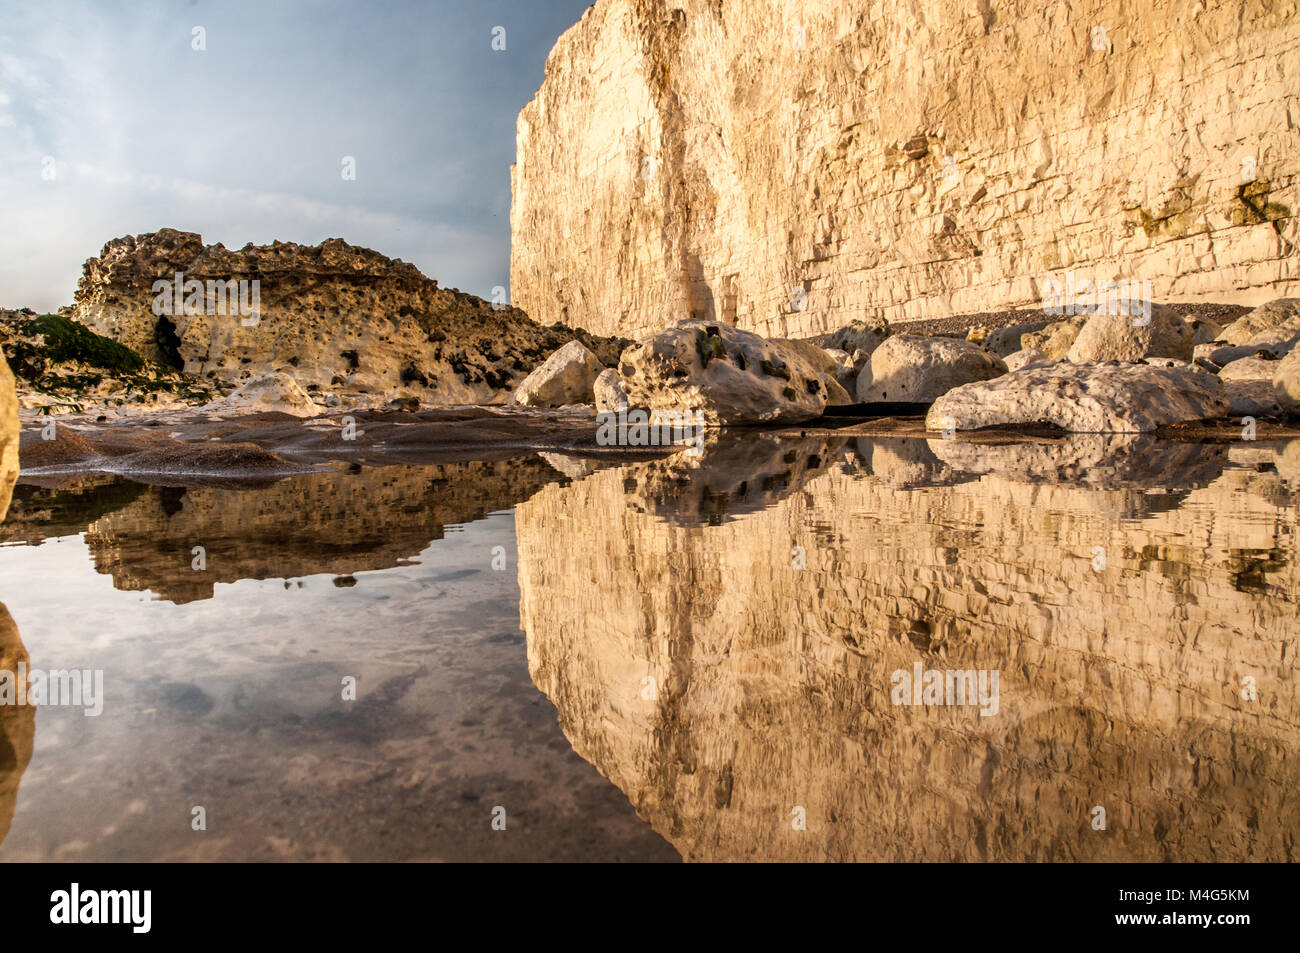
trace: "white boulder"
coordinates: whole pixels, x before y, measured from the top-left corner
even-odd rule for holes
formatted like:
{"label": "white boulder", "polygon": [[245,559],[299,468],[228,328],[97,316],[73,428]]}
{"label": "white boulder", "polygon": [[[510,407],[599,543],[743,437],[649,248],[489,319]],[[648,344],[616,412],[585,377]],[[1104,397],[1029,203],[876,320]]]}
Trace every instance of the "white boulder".
{"label": "white boulder", "polygon": [[537,367],[519,384],[511,398],[513,402],[523,406],[553,408],[574,404],[591,404],[594,400],[594,386],[596,378],[604,368],[595,354],[578,340],[569,342],[550,355],[547,360]]}
{"label": "white boulder", "polygon": [[1006,373],[1006,366],[1002,360],[979,345],[955,338],[897,335],[887,339],[872,355],[869,363],[860,372],[856,385],[857,399],[861,402],[930,402],[955,387],[974,381],[982,381]]}
{"label": "white boulder", "polygon": [[1058,363],[1028,367],[992,380],[967,384],[950,391],[932,405],[926,419],[927,429],[939,431],[950,427],[959,430],[1008,425],[1051,424],[1076,433],[1147,432],[1168,424],[1221,417],[1229,410],[1224,386],[1216,376],[1191,364],[1163,361],[1157,364],[1141,363],[1076,364]]}

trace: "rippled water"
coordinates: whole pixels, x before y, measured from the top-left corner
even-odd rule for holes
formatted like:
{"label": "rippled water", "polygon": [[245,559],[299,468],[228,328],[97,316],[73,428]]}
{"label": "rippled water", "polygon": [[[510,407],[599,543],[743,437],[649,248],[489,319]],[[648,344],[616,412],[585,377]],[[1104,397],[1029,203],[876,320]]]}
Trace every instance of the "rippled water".
{"label": "rippled water", "polygon": [[[907,439],[781,439],[725,434],[702,455],[606,467],[552,455],[499,462],[327,472],[260,486],[159,487],[95,477],[60,487],[20,484],[0,533],[1,667],[103,670],[105,705],[98,718],[71,707],[0,708],[0,859],[684,859],[1085,860],[1295,859],[1300,818],[1300,705],[1296,683],[1300,445],[1183,446],[1141,438],[1085,438],[992,446]],[[916,670],[996,675],[997,695],[981,704],[932,704],[895,686]],[[196,806],[205,809],[207,831],[191,829]],[[357,700],[343,700],[344,679],[356,678]]]}

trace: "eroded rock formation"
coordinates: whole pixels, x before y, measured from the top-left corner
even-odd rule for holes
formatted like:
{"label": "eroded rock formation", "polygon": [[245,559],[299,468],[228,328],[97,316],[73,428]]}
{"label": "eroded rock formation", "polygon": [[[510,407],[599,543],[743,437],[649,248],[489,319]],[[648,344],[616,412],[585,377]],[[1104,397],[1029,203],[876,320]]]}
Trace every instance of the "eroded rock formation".
{"label": "eroded rock formation", "polygon": [[[412,394],[431,403],[484,403],[505,400],[508,390],[549,354],[569,340],[580,339],[612,364],[621,345],[571,329],[541,327],[515,307],[500,307],[459,291],[441,288],[412,265],[333,238],[313,247],[281,242],[233,250],[203,243],[200,235],[163,228],[160,232],[114,239],[85,264],[75,297],[74,316],[92,329],[125,344],[147,359],[180,368],[193,377],[235,384],[272,372],[287,372],[312,394],[360,394],[386,398]],[[155,290],[156,281],[171,283]]]}
{"label": "eroded rock formation", "polygon": [[1156,300],[1260,302],[1300,287],[1294,268],[1300,120],[1292,79],[1300,73],[1300,19],[1295,2],[1160,0],[1151,4],[1076,3],[853,0],[599,0],[552,49],[542,87],[518,117],[513,187],[511,288],[514,302],[541,322],[561,321],[599,333],[638,334],[687,316],[727,322],[771,337],[805,336],[833,330],[852,319],[937,317],[1037,303],[1045,280],[1074,270],[1081,280],[1150,280]]}

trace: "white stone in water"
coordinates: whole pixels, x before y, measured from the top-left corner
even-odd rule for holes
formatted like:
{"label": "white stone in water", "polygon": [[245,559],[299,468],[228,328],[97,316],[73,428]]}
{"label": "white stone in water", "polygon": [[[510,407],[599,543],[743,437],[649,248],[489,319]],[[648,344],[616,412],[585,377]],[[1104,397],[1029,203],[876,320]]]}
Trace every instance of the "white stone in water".
{"label": "white stone in water", "polygon": [[959,431],[1000,425],[1053,424],[1068,431],[1091,433],[1151,431],[1168,424],[1222,417],[1230,410],[1223,384],[1217,376],[1195,366],[1170,360],[1152,363],[1060,364],[1027,367],[993,380],[968,384],[952,390],[935,402],[926,418],[927,430],[941,430],[949,417]]}

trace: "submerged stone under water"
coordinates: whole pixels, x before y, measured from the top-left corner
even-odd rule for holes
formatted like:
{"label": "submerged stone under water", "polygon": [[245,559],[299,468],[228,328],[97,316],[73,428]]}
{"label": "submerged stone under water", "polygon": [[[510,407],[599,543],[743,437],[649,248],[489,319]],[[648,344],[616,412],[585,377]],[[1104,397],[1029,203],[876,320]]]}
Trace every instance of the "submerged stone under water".
{"label": "submerged stone under water", "polygon": [[[988,445],[921,439],[787,438],[712,432],[703,453],[620,465],[558,457],[311,473],[244,487],[150,486],[99,476],[57,486],[20,483],[0,534],[0,599],[8,606],[0,656],[45,669],[104,670],[104,713],[31,707],[0,717],[0,833],[12,813],[0,860],[276,859],[1294,860],[1300,812],[1300,703],[1296,682],[1300,445],[1187,445],[1143,437],[1079,437]],[[935,693],[897,694],[898,673],[935,673]],[[952,696],[968,675],[975,699]],[[203,807],[207,830],[193,830],[194,808]]]}

